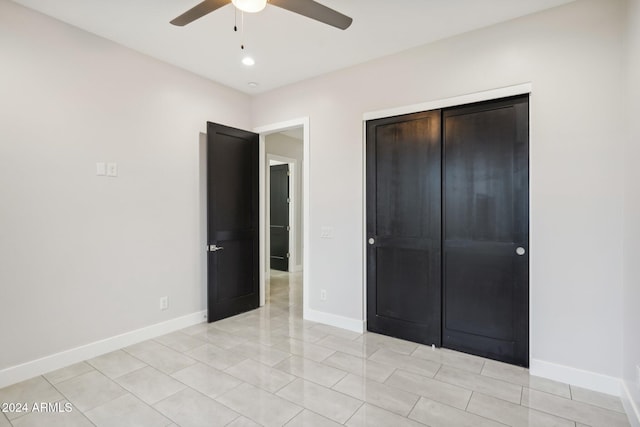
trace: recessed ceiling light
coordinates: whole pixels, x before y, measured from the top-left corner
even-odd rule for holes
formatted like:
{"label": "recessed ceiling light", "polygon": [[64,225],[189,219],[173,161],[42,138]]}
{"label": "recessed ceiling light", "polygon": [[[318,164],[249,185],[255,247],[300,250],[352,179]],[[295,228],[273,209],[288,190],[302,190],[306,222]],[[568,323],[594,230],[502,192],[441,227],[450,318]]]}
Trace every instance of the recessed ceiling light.
{"label": "recessed ceiling light", "polygon": [[255,64],[255,60],[251,57],[247,56],[242,59],[242,63],[247,66],[252,66]]}
{"label": "recessed ceiling light", "polygon": [[259,84],[256,82],[249,82],[248,85],[249,87],[254,88],[258,86]]}

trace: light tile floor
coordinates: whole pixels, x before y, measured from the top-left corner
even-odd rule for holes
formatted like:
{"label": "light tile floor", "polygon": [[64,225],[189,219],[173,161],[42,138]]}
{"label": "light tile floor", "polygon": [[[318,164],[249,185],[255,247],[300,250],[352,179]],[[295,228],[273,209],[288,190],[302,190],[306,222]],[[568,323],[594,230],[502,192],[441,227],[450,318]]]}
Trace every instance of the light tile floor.
{"label": "light tile floor", "polygon": [[31,409],[34,402],[57,403],[57,409],[70,404],[71,412],[0,413],[0,427],[57,426],[231,426],[390,426],[542,426],[605,427],[630,426],[618,398],[533,376],[525,369],[444,349],[437,349],[371,333],[361,334],[302,320],[301,274],[272,273],[269,303],[263,308],[210,324],[201,324],[77,364],[0,390],[0,403],[26,403]]}

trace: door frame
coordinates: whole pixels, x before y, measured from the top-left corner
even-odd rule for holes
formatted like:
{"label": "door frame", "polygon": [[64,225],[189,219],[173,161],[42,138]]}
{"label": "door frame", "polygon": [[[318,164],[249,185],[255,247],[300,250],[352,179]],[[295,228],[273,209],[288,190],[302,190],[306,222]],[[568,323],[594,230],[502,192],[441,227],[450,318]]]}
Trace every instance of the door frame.
{"label": "door frame", "polygon": [[[288,272],[295,272],[297,263],[295,237],[298,231],[295,215],[295,210],[298,204],[296,197],[295,176],[298,161],[292,158],[266,153],[266,161],[268,165],[271,160],[279,162],[283,164],[288,164],[289,168],[289,174],[288,178],[289,188],[289,197],[290,201],[289,206],[289,251],[290,255],[288,263]],[[265,208],[266,224],[270,224],[270,191],[265,191],[266,203]],[[265,265],[265,275],[270,269],[270,259],[268,252],[265,256],[266,267]],[[265,173],[266,185],[266,189],[270,189],[270,174]],[[270,233],[266,233],[266,237],[265,248],[270,248]]]}
{"label": "door frame", "polygon": [[303,249],[303,319],[309,311],[309,293],[311,276],[310,271],[310,209],[310,146],[310,134],[309,125],[311,119],[307,116],[285,121],[254,127],[253,132],[259,133],[259,234],[261,238],[260,249],[260,275],[259,279],[260,301],[260,307],[266,303],[266,258],[267,252],[266,243],[267,239],[266,214],[267,183],[266,154],[266,135],[301,127],[303,128],[303,142],[302,181],[303,207],[302,211],[303,225],[302,245]]}
{"label": "door frame", "polygon": [[[420,103],[364,113],[362,125],[363,130],[361,152],[363,165],[362,180],[363,178],[362,231],[363,238],[361,243],[362,265],[361,299],[363,308],[363,319],[364,330],[366,330],[367,314],[367,245],[366,238],[367,234],[366,189],[367,166],[366,159],[366,135],[367,121],[395,116],[458,106],[485,101],[489,101],[519,95],[529,95],[532,100],[533,87],[531,82],[498,88]],[[530,160],[529,166],[529,254],[529,360],[532,360],[533,348],[531,338],[534,336],[531,329],[533,324],[531,320],[532,290],[531,266],[534,260],[534,252],[531,243],[533,234],[532,225],[532,171]],[[531,160],[531,148],[533,143],[532,134],[532,109],[530,103],[529,114],[529,156]]]}

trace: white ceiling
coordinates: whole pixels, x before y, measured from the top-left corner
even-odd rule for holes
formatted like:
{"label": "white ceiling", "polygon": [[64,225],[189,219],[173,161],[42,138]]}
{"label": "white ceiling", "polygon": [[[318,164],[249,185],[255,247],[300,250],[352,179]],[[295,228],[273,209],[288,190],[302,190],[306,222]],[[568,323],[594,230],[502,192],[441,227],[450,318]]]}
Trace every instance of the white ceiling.
{"label": "white ceiling", "polygon": [[[169,21],[197,4],[201,0],[12,0],[18,3],[151,56],[249,94],[259,93],[298,81],[458,34],[573,1],[569,0],[318,0],[323,4],[352,17],[354,21],[349,29],[342,31],[273,6],[257,14],[245,14],[245,52],[240,49],[240,34],[233,32],[235,8],[228,5],[184,27],[170,26]],[[241,59],[246,53],[255,58],[256,65],[250,68],[241,64]],[[257,88],[248,87],[248,82],[258,82]]]}

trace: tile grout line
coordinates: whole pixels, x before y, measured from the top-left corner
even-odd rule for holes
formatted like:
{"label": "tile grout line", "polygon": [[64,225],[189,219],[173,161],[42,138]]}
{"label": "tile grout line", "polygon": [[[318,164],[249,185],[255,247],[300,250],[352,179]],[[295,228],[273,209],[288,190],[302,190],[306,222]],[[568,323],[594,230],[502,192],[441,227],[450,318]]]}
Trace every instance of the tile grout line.
{"label": "tile grout line", "polygon": [[569,396],[570,400],[574,400],[573,395],[573,389],[571,385],[569,385]]}
{"label": "tile grout line", "polygon": [[464,410],[465,412],[469,412],[468,409],[470,403],[473,398],[475,391],[472,391],[470,395]]}
{"label": "tile grout line", "polygon": [[218,400],[218,398],[223,396],[235,390],[240,387],[244,383],[241,383],[229,390],[213,398],[202,393],[197,390],[193,389],[197,392],[210,399],[235,413],[238,413],[239,415],[240,416],[235,419],[242,417],[248,418],[252,420],[254,420],[248,416],[237,411]]}
{"label": "tile grout line", "polygon": [[415,409],[418,404],[423,397],[422,395],[418,395],[418,399],[416,401],[413,405],[412,407],[407,414],[406,417],[407,418],[409,419],[409,417],[411,414]]}
{"label": "tile grout line", "polygon": [[[574,423],[575,425],[578,421],[556,414],[540,409],[527,406],[521,403],[520,405],[514,403],[485,393],[474,391],[472,391],[472,394],[477,394],[494,399],[499,400],[505,403],[520,406],[530,411],[538,412],[547,415]],[[568,400],[565,398],[549,393],[546,394]],[[479,415],[473,412],[469,412],[475,415]],[[471,398],[470,396],[469,403],[470,403]],[[441,401],[437,403],[442,403]],[[496,421],[495,419],[491,421]],[[468,403],[467,408],[468,410]],[[524,386],[523,389],[524,392]]]}
{"label": "tile grout line", "polygon": [[300,410],[290,418],[283,423],[282,426],[282,427],[286,427],[287,423],[288,424],[295,418],[303,412],[306,408],[303,406],[302,405]]}
{"label": "tile grout line", "polygon": [[[142,400],[142,402],[146,404],[154,410],[172,422],[179,426],[178,421],[175,420],[170,416],[161,411],[154,406],[186,390],[182,389],[164,398],[153,404],[148,404]],[[217,403],[222,404],[216,401],[198,390],[197,390],[185,385],[189,389]],[[176,381],[181,382],[177,378]],[[234,420],[238,418],[237,416]],[[236,413],[236,411],[232,411]]]}
{"label": "tile grout line", "polygon": [[368,403],[365,401],[362,402],[362,403],[356,410],[342,425],[347,425],[350,420]]}
{"label": "tile grout line", "polygon": [[520,397],[518,405],[521,406],[522,406],[522,403],[524,395],[524,387],[521,387],[520,392]]}
{"label": "tile grout line", "polygon": [[237,417],[230,421],[226,424],[225,423],[225,427],[226,427],[237,421],[242,417],[244,416],[239,414],[238,417]]}
{"label": "tile grout line", "polygon": [[[90,423],[95,426],[97,425],[90,419],[86,413],[88,411],[84,411],[80,409],[72,402],[68,396],[59,389],[57,388],[55,384],[51,383],[47,378],[42,375],[43,379],[49,383],[60,395],[64,397],[64,399],[71,403],[74,408]],[[65,381],[67,381],[78,377],[82,375],[87,374],[86,373],[82,374],[76,375],[66,380]],[[59,384],[63,382],[62,380]]]}
{"label": "tile grout line", "polygon": [[[522,406],[528,409],[536,411],[559,418],[561,418],[575,423],[576,424],[580,423],[588,427],[590,427],[589,425],[577,420],[560,415],[549,412],[547,410],[539,408],[535,408],[522,404]],[[571,400],[564,397],[543,391],[534,389],[534,391],[548,395],[556,398],[588,405],[598,409],[603,410],[610,412],[614,414],[618,414],[627,415],[624,413],[620,413],[616,411],[613,411],[583,402]]]}

